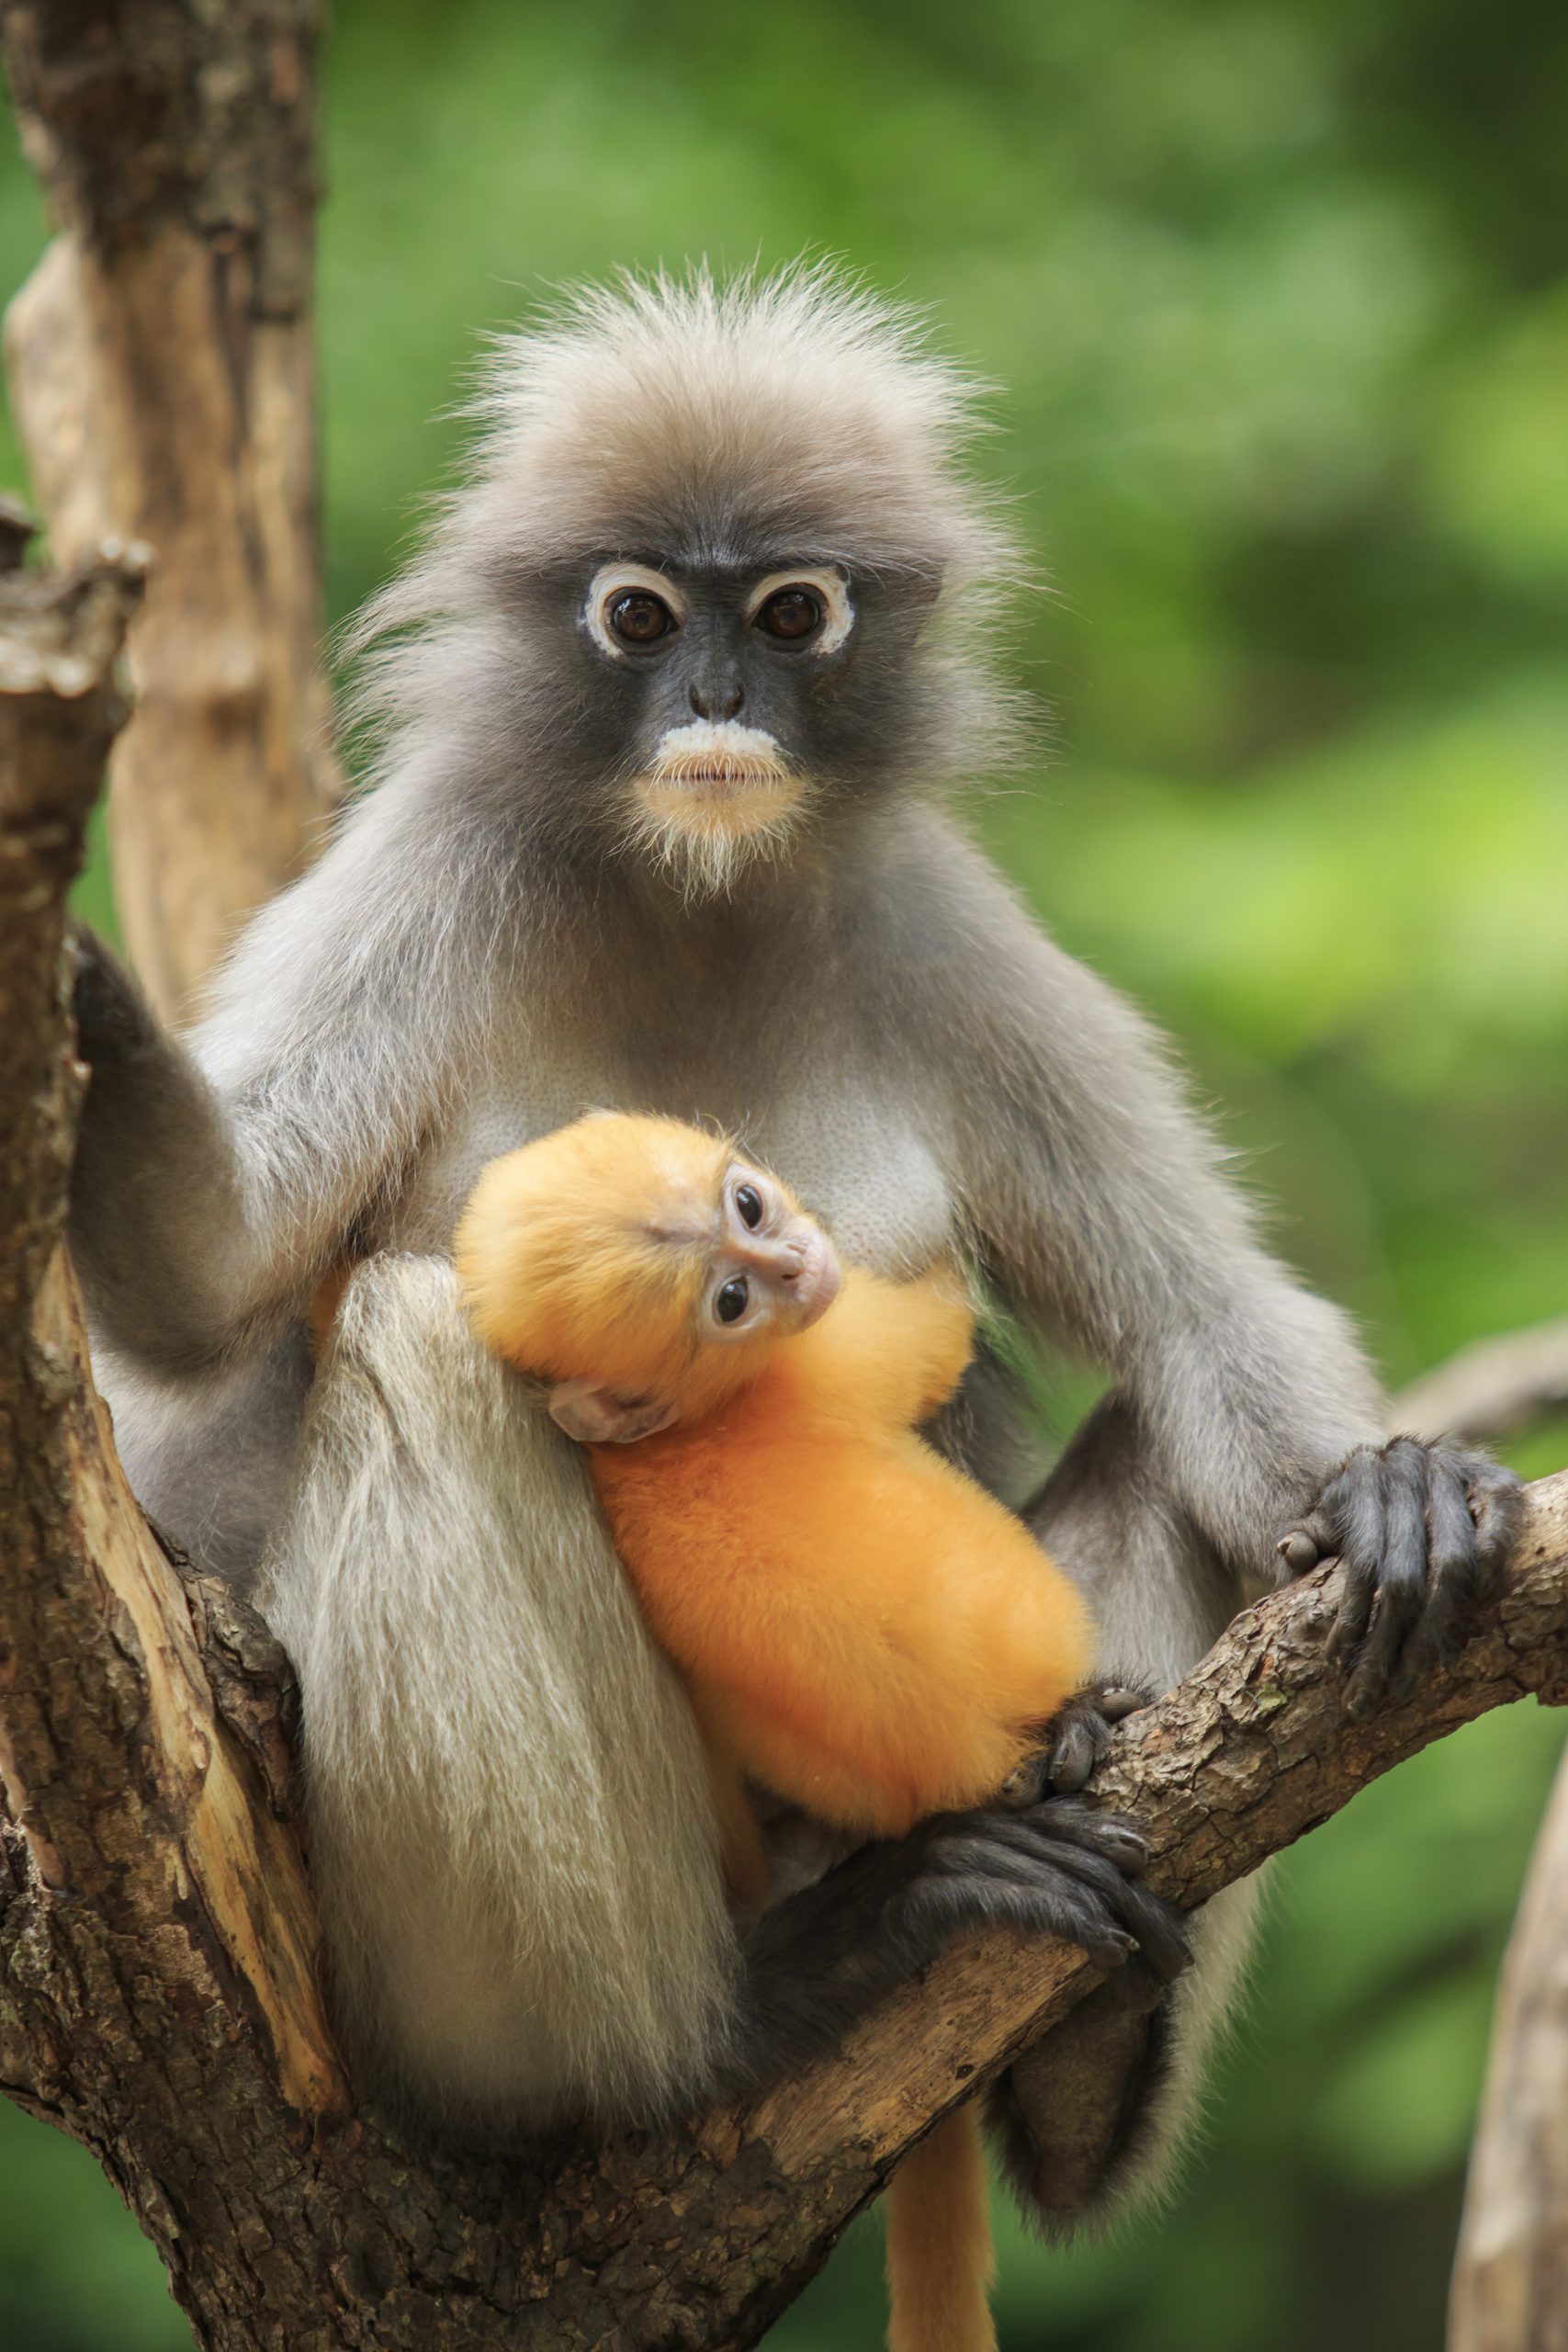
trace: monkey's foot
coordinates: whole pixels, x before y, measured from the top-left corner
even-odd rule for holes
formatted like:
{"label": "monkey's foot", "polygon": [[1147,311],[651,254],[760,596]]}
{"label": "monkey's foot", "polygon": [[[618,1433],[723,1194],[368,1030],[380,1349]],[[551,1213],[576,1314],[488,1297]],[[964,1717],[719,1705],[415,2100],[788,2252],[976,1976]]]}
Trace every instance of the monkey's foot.
{"label": "monkey's foot", "polygon": [[1383,1445],[1358,1447],[1328,1481],[1310,1512],[1278,1541],[1282,1577],[1299,1577],[1330,1556],[1343,1558],[1347,1572],[1345,1593],[1330,1639],[1331,1653],[1348,1669],[1347,1707],[1359,1717],[1371,1713],[1387,1690],[1408,1698],[1425,1672],[1451,1655],[1466,1613],[1495,1591],[1520,1521],[1523,1488],[1516,1475],[1480,1453],[1399,1436]]}
{"label": "monkey's foot", "polygon": [[1040,1747],[1022,1761],[1008,1778],[998,1795],[1008,1807],[1017,1809],[1055,1794],[1075,1794],[1083,1789],[1108,1747],[1116,1728],[1127,1716],[1152,1702],[1156,1695],[1152,1690],[1136,1690],[1119,1683],[1091,1683],[1071,1695],[1043,1730]]}
{"label": "monkey's foot", "polygon": [[1079,1945],[1099,1967],[1114,1975],[1137,1956],[1163,1981],[1184,1971],[1189,1954],[1180,1916],[1139,1883],[1147,1860],[1144,1839],[1131,1825],[1076,1797],[1051,1796],[1016,1811],[939,1816],[919,1826],[896,1851],[909,1875],[887,1904],[887,1913],[907,1947],[911,1967],[924,1966],[953,1938],[976,1925],[1009,1924],[1025,1932],[1055,1935]]}
{"label": "monkey's foot", "polygon": [[1168,1983],[1189,1965],[1182,1916],[1139,1882],[1147,1859],[1145,1841],[1130,1825],[1078,1798],[1053,1796],[1016,1811],[992,1809],[930,1817],[903,1839],[863,1846],[817,1882],[761,1916],[748,1936],[746,2007],[728,2084],[737,2091],[753,2088],[819,2054],[879,1999],[928,1967],[956,1938],[987,1925],[1004,1925],[1024,1934],[1059,1937],[1080,1947],[1132,2007],[1147,2009],[1150,1981]]}

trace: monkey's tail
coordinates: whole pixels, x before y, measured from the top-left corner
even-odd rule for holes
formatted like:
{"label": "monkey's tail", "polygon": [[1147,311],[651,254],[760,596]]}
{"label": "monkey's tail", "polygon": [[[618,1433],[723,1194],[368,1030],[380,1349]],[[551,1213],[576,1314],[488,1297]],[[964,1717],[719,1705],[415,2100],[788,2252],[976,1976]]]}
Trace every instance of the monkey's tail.
{"label": "monkey's tail", "polygon": [[947,2118],[905,2161],[887,2188],[886,2262],[890,2299],[889,2352],[996,2352],[997,2341],[987,2297],[993,2268],[987,2179],[977,2101],[972,2100]]}

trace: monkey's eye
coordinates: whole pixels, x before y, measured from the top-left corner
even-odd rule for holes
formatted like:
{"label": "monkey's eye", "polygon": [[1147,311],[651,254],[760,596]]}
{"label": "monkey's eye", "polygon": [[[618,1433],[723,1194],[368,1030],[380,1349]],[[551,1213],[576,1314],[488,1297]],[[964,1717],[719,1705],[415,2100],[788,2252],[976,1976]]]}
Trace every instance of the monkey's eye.
{"label": "monkey's eye", "polygon": [[763,1207],[761,1198],[754,1187],[747,1184],[739,1187],[734,1196],[736,1208],[743,1222],[750,1229],[756,1229],[762,1222]]}
{"label": "monkey's eye", "polygon": [[801,585],[778,589],[766,599],[756,615],[755,626],[779,641],[800,642],[814,634],[822,624],[825,612],[821,600],[813,591]]}
{"label": "monkey's eye", "polygon": [[736,1276],[725,1283],[718,1291],[714,1301],[715,1317],[722,1324],[732,1325],[743,1317],[749,1303],[749,1284],[745,1277]]}
{"label": "monkey's eye", "polygon": [[673,631],[678,625],[669,606],[660,598],[643,591],[629,591],[613,598],[607,612],[607,625],[614,635],[627,644],[640,647],[654,644]]}

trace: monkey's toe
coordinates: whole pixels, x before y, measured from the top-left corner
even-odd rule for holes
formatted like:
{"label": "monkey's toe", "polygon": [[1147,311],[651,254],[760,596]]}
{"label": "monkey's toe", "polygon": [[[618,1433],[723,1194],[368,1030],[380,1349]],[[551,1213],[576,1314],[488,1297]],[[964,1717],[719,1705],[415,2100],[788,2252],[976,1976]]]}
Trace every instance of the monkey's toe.
{"label": "monkey's toe", "polygon": [[1117,1725],[1131,1713],[1152,1702],[1155,1694],[1117,1683],[1089,1684],[1069,1698],[1047,1728],[1043,1748],[1043,1782],[1059,1794],[1075,1794],[1084,1787],[1109,1747]]}

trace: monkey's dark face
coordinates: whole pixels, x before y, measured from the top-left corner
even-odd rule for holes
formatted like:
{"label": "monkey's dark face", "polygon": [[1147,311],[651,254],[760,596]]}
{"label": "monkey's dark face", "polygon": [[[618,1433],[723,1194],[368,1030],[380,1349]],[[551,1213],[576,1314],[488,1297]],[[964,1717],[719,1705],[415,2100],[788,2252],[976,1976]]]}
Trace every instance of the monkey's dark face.
{"label": "monkey's dark face", "polygon": [[689,882],[721,888],[753,857],[790,840],[807,815],[849,798],[863,799],[906,761],[915,697],[908,679],[933,594],[929,582],[859,576],[842,561],[791,558],[784,547],[759,547],[753,555],[723,560],[647,551],[586,560],[567,586],[577,689],[575,739],[594,798],[605,797],[621,836]]}

